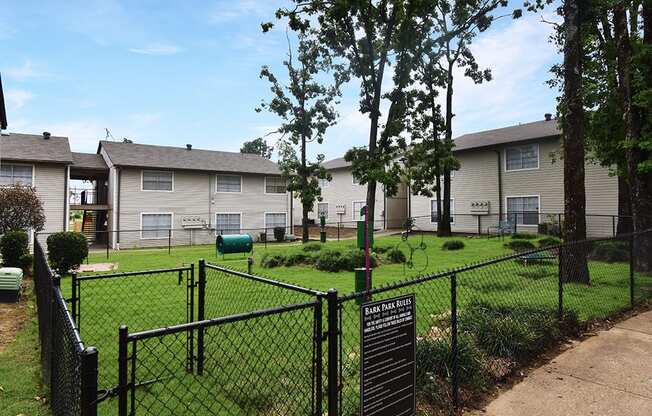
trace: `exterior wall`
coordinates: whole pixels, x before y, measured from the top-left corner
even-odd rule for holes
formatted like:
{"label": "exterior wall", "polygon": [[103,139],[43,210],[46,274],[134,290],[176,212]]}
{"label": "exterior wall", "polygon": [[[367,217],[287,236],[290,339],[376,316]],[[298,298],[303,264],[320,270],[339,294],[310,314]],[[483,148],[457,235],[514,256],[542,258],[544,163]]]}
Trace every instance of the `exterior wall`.
{"label": "exterior wall", "polygon": [[[353,201],[366,201],[367,185],[357,185],[353,183],[352,172],[350,168],[343,168],[330,171],[332,178],[328,185],[322,189],[322,203],[329,203],[327,223],[334,225],[340,221],[340,217],[336,212],[336,205],[340,204],[344,204],[346,208],[346,212],[342,217],[342,227],[356,227],[353,217]],[[384,194],[382,187],[378,187],[376,194],[375,229],[383,228],[384,202]],[[294,221],[295,225],[301,225],[302,213],[301,202],[295,198],[294,205]],[[317,216],[317,202],[308,217],[319,223]]]}
{"label": "exterior wall", "polygon": [[42,202],[46,221],[43,232],[51,233],[65,230],[65,223],[64,218],[66,210],[65,206],[66,202],[66,197],[65,180],[67,172],[65,165],[57,164],[33,164],[34,168],[34,186],[39,198]]}
{"label": "exterior wall", "polygon": [[[482,218],[480,227],[483,233],[489,226],[497,224],[501,203],[506,214],[506,198],[513,196],[539,196],[540,222],[547,221],[549,215],[555,218],[564,211],[563,164],[559,152],[559,141],[555,139],[543,139],[537,142],[539,146],[539,169],[512,171],[505,171],[505,149],[510,145],[504,145],[496,148],[459,152],[457,156],[461,166],[452,179],[451,197],[455,208],[455,222],[452,227],[454,232],[476,233],[478,229],[478,218],[471,215],[470,201],[490,201],[490,215]],[[608,175],[608,169],[586,161],[587,221],[587,233],[589,237],[611,236],[612,231],[612,220],[610,215],[617,215],[617,178]],[[412,196],[412,216],[417,217],[416,224],[421,229],[436,230],[436,224],[430,223],[430,197]],[[499,201],[498,180],[498,160],[497,151],[501,151],[502,193],[502,201]],[[538,227],[519,225],[518,232],[536,232]]]}
{"label": "exterior wall", "polygon": [[174,171],[173,191],[142,191],[142,169],[123,168],[121,175],[119,212],[120,248],[149,247],[167,246],[169,239],[142,239],[140,231],[128,231],[142,229],[141,213],[172,213],[173,229],[171,236],[172,245],[211,244],[215,242],[215,231],[198,229],[191,231],[182,229],[182,217],[187,216],[198,216],[211,228],[215,227],[215,213],[240,213],[242,232],[251,234],[256,240],[264,226],[264,212],[288,212],[288,194],[264,194],[264,175],[242,174],[242,193],[215,193],[215,174],[198,172]]}

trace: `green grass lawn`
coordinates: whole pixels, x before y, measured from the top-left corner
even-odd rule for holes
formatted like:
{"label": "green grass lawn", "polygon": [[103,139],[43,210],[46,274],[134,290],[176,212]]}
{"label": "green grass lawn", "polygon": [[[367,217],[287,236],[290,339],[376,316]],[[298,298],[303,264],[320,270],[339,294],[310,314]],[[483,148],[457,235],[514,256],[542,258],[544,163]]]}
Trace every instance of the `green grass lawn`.
{"label": "green grass lawn", "polygon": [[[226,415],[269,414],[291,414],[286,409],[270,407],[270,403],[291,402],[297,414],[306,414],[311,399],[301,387],[311,380],[311,360],[312,314],[302,311],[303,315],[289,312],[286,319],[276,317],[224,325],[206,330],[207,368],[203,377],[186,374],[186,332],[137,342],[136,382],[160,381],[137,389],[136,400],[138,414],[164,415],[191,411],[200,414],[208,410]],[[186,322],[186,281],[190,272],[182,272],[180,285],[179,272],[83,282],[81,292],[81,332],[84,343],[98,347],[100,354],[100,388],[110,388],[117,383],[117,329],[120,324],[128,324],[130,333]],[[517,260],[508,260],[458,275],[458,308],[479,301],[499,305],[527,305],[556,311],[558,295],[556,260],[526,265]],[[310,296],[258,283],[209,268],[207,272],[206,318],[218,317],[312,300]],[[405,269],[403,265],[384,263],[374,270],[374,286],[378,287],[424,274],[450,269],[510,253],[500,239],[462,238],[467,247],[458,251],[445,251],[440,248],[445,240],[429,234],[424,237],[425,252],[416,252],[414,269]],[[602,318],[629,306],[628,263],[608,263],[593,261],[589,263],[592,286],[565,284],[565,309],[576,313],[583,320]],[[246,257],[239,255],[215,256],[213,246],[195,246],[156,250],[128,250],[112,253],[109,261],[117,262],[119,272],[189,266],[202,258],[211,263],[242,270],[246,268]],[[260,259],[264,253],[287,253],[302,250],[301,243],[263,246],[256,244],[254,273],[287,282],[324,291],[335,287],[342,295],[354,291],[353,272],[327,273],[308,266],[282,267],[265,269],[260,266]],[[377,294],[376,299],[407,293],[416,293],[418,332],[422,336],[435,330],[437,318],[450,311],[450,283],[447,277]],[[345,414],[357,414],[359,352],[359,309],[353,300],[342,305],[342,338]],[[643,298],[652,284],[650,276],[637,275],[636,297]],[[398,236],[376,238],[376,246],[407,248]],[[100,404],[100,414],[115,414],[115,398]],[[327,242],[329,248],[352,248],[355,241]],[[107,262],[104,253],[91,253],[89,263]],[[415,246],[421,243],[421,236],[412,236],[409,242]],[[69,295],[70,285],[67,279],[61,284]]]}

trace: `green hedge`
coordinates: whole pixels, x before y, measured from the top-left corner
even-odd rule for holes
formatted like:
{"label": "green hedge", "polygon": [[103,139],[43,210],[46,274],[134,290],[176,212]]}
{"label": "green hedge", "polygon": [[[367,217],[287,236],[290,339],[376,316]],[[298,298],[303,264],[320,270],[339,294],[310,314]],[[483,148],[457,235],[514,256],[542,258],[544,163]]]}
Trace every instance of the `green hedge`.
{"label": "green hedge", "polygon": [[22,267],[21,261],[21,257],[29,253],[28,244],[28,236],[26,232],[17,230],[15,231],[10,231],[3,234],[0,240],[0,253],[2,256],[2,264],[6,267]]}

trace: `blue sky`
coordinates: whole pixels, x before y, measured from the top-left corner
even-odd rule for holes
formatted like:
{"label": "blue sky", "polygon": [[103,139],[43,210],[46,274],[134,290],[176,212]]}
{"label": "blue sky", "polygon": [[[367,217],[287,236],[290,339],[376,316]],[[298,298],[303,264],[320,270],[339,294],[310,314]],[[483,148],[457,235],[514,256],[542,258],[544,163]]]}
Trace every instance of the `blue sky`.
{"label": "blue sky", "polygon": [[[181,146],[190,143],[199,148],[238,151],[241,143],[273,130],[279,123],[273,115],[253,111],[261,99],[269,96],[268,84],[258,77],[261,64],[279,68],[287,50],[284,30],[280,27],[268,34],[261,33],[260,22],[273,20],[273,11],[286,0],[136,1],[89,0],[83,1],[0,1],[0,65],[6,97],[10,131],[32,133],[45,131],[70,137],[73,151],[94,152],[107,127],[115,138],[128,137],[137,142]],[[553,27],[541,22],[541,14],[531,14],[516,21],[505,19],[477,38],[473,47],[480,66],[493,68],[494,81],[478,87],[460,76],[455,89],[455,135],[542,119],[545,112],[554,112],[556,93],[543,84],[549,77],[548,68],[561,58],[547,41]],[[358,111],[356,82],[344,88],[338,125],[329,130],[324,144],[313,149],[325,154],[327,158],[340,157],[347,148],[367,143],[368,119]],[[547,19],[554,19],[551,8],[544,12]]]}

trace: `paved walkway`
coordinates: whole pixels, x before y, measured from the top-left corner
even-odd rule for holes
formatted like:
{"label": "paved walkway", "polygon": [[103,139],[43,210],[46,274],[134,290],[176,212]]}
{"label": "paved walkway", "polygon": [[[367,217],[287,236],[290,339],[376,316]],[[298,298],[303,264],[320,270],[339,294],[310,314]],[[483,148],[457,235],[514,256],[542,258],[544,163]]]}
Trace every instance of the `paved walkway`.
{"label": "paved walkway", "polygon": [[472,413],[476,415],[503,416],[541,416],[548,415],[565,416],[637,416],[652,415],[652,310],[627,320],[612,328],[586,340],[561,354],[547,365],[535,370],[523,381],[498,397],[484,411]]}

